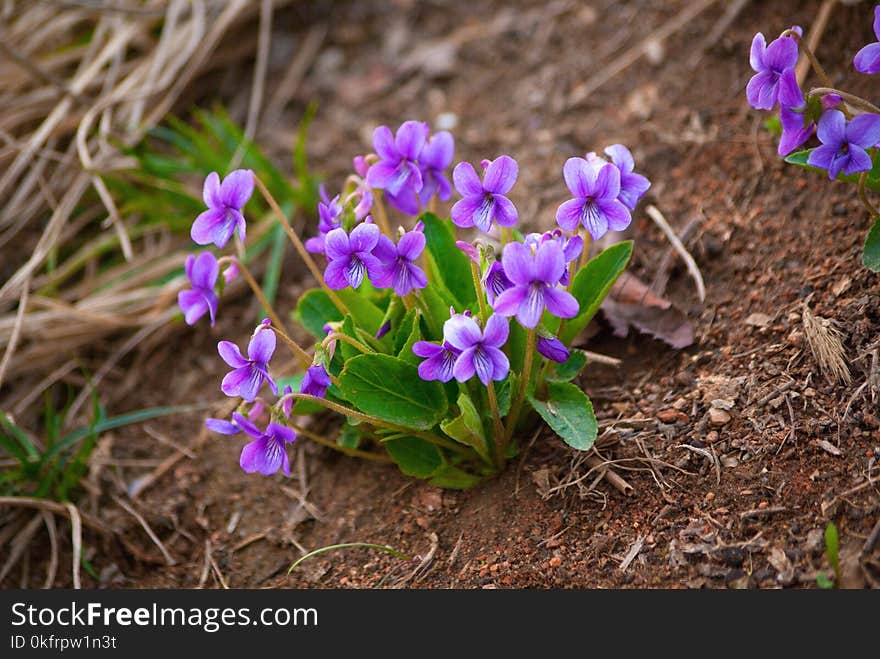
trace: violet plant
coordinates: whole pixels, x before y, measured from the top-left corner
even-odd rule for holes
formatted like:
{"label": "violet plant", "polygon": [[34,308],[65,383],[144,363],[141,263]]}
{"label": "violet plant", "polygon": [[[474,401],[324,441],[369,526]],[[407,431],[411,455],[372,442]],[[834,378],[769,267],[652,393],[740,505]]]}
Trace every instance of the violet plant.
{"label": "violet plant", "polygon": [[[204,197],[208,209],[196,219],[192,234],[197,243],[222,247],[233,240],[233,253],[216,257],[210,249],[188,258],[186,272],[191,286],[178,296],[187,324],[207,315],[213,326],[224,284],[238,275],[245,279],[270,316],[256,327],[244,354],[234,342],[220,341],[217,353],[231,369],[218,385],[223,394],[241,400],[231,419],[207,419],[206,427],[222,435],[247,435],[239,463],[247,473],[289,473],[289,447],[305,438],[355,457],[396,463],[403,472],[443,487],[464,488],[500,471],[517,452],[524,434],[541,419],[573,449],[588,450],[597,438],[597,423],[589,397],[573,381],[587,364],[587,354],[571,346],[629,262],[633,243],[621,242],[588,259],[589,242],[630,224],[632,210],[651,184],[633,170],[632,154],[620,144],[605,149],[610,161],[592,153],[566,162],[563,177],[574,199],[561,203],[557,226],[544,233],[521,234],[514,193],[519,167],[508,154],[482,161],[482,178],[469,162],[455,165],[451,184],[446,173],[454,158],[454,140],[447,131],[431,135],[427,124],[408,120],[394,133],[384,125],[373,132],[374,153],[354,159],[354,172],[333,199],[322,189],[316,234],[303,243],[262,181],[249,170],[232,171],[223,179],[212,173],[205,182]],[[286,317],[274,309],[239,256],[246,236],[245,204],[256,189],[264,198],[318,284],[301,295],[294,311]],[[334,438],[306,429],[299,418],[329,409],[345,418]],[[290,318],[315,338],[313,347],[300,346],[286,326]],[[279,374],[281,346],[293,355],[300,374]],[[453,187],[459,195],[447,220],[437,215],[438,203],[452,199]]]}
{"label": "violet plant", "polygon": [[[874,272],[880,271],[880,212],[868,197],[868,191],[880,191],[880,109],[867,100],[833,87],[824,69],[802,38],[803,32],[799,26],[793,26],[767,45],[763,33],[756,34],[752,41],[749,61],[754,73],[746,88],[747,101],[755,109],[772,111],[778,109],[778,128],[780,135],[778,153],[788,163],[827,174],[829,179],[847,182],[856,186],[859,200],[869,214],[872,223],[864,244],[862,258],[863,264]],[[880,4],[874,7],[873,29],[878,41],[866,45],[855,54],[853,62],[856,72],[869,75],[880,74]],[[808,60],[822,86],[803,91],[795,73],[800,51]],[[819,145],[803,148],[815,138]]]}

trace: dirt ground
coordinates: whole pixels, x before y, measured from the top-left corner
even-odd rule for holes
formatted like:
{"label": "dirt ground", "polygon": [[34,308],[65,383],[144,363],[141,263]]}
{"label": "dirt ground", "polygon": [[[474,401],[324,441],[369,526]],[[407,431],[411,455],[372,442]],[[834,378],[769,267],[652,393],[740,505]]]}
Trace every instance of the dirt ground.
{"label": "dirt ground", "polygon": [[[294,478],[249,476],[237,467],[241,439],[205,435],[200,413],[180,417],[110,433],[100,449],[118,459],[177,460],[135,503],[176,563],[171,567],[135,520],[104,495],[91,500],[115,526],[127,528],[124,544],[88,537],[87,555],[100,579],[82,575],[89,587],[411,587],[438,588],[575,587],[815,587],[817,571],[829,571],[822,532],[831,520],[841,529],[842,586],[880,586],[880,548],[875,541],[880,508],[878,278],[860,265],[860,248],[869,223],[851,188],[781,164],[761,115],[745,104],[749,43],[756,30],[774,35],[794,23],[809,27],[820,2],[752,2],[721,36],[712,35],[727,2],[696,12],[699,2],[458,2],[318,3],[278,15],[279,43],[322,33],[324,37],[284,121],[263,128],[261,139],[278,162],[287,163],[298,117],[309,100],[319,102],[308,148],[313,166],[328,176],[331,191],[341,184],[353,155],[367,151],[373,126],[413,118],[456,123],[456,162],[510,154],[519,160],[521,174],[512,196],[528,226],[538,230],[553,226],[556,206],[568,196],[560,172],[564,159],[617,142],[628,144],[653,186],[635,216],[633,273],[650,284],[670,246],[643,210],[654,203],[678,231],[692,225],[687,243],[706,281],[707,299],[702,305],[681,263],[673,258],[665,295],[687,314],[695,329],[695,345],[680,351],[637,332],[618,339],[604,323],[586,347],[623,360],[621,368],[591,364],[580,381],[593,400],[613,467],[634,489],[628,497],[549,434],[520,438],[526,450],[501,477],[468,491],[442,491],[404,477],[390,466],[352,461],[305,442],[296,450]],[[220,337],[242,342],[252,327],[254,306],[223,306],[217,327],[178,328],[164,348],[131,363],[146,365],[142,384],[118,412],[174,402],[224,404],[217,385],[225,369],[213,348]],[[835,83],[871,97],[871,80],[850,70],[855,50],[873,39],[869,5],[837,6],[818,52]],[[820,369],[807,341],[803,311],[833,322],[842,334],[849,377],[831,381]],[[288,576],[287,567],[305,551],[344,541],[379,543],[420,558],[407,561],[368,549],[345,549],[314,557]],[[282,283],[282,306],[292,304],[309,277],[291,251]],[[151,469],[117,466],[100,474],[106,491],[130,486]],[[594,77],[647,39],[647,54],[592,91]],[[696,14],[663,43],[650,34],[687,10]],[[154,439],[157,434],[187,448],[188,456]],[[234,89],[236,80],[220,79],[220,94]]]}

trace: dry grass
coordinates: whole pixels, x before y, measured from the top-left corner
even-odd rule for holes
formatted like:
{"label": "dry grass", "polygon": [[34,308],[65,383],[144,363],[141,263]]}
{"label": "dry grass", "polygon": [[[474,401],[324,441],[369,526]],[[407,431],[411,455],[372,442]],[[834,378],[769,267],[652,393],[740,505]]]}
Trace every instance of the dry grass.
{"label": "dry grass", "polygon": [[841,382],[850,385],[852,380],[846,357],[846,352],[842,342],[845,335],[837,328],[832,320],[814,315],[810,310],[808,305],[805,301],[802,313],[802,319],[805,335],[812,354],[822,373],[830,383]]}
{"label": "dry grass", "polygon": [[[10,2],[0,12],[0,173],[0,313],[0,408],[15,409],[79,367],[78,355],[95,348],[99,360],[117,361],[127,352],[106,348],[108,336],[126,333],[144,340],[163,329],[174,314],[179,280],[170,280],[159,289],[152,283],[181,268],[188,245],[172,236],[167,228],[139,225],[137,216],[122,216],[107,188],[106,176],[132,166],[122,150],[136,144],[182,100],[198,96],[198,88],[213,89],[203,75],[221,65],[233,65],[258,53],[253,93],[262,94],[268,28],[273,10],[289,0],[267,2],[192,0],[154,0],[146,2]],[[236,41],[235,58],[219,57],[222,43]],[[106,267],[107,251],[125,255],[116,266]],[[259,20],[261,39],[241,39],[241,30],[253,32]],[[250,132],[260,107],[259,99],[251,103]]]}

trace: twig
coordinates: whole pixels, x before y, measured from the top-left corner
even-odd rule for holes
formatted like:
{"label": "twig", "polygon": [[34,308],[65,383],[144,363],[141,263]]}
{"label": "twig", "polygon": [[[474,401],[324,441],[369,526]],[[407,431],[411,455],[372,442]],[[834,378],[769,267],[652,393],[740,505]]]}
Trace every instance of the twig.
{"label": "twig", "polygon": [[626,571],[632,562],[640,552],[644,544],[645,540],[644,536],[640,535],[632,545],[624,558],[619,565],[619,569],[622,571]]}
{"label": "twig", "polygon": [[590,455],[586,457],[586,464],[591,467],[591,470],[595,469],[599,469],[603,470],[603,477],[620,492],[626,496],[631,496],[634,492],[634,488],[610,467],[610,462],[603,459],[596,455]]}
{"label": "twig", "polygon": [[24,283],[11,335],[5,351],[0,362],[0,389],[2,387],[6,370],[13,354],[17,346],[19,340],[24,319],[29,296],[30,282],[29,276]]}
{"label": "twig", "polygon": [[82,558],[82,534],[80,513],[76,507],[71,503],[63,504],[69,515],[71,522],[71,528],[72,548],[73,552],[72,559],[72,573],[73,589],[77,590],[81,589],[80,574],[80,569]]}
{"label": "twig", "polygon": [[168,566],[173,566],[177,563],[154,532],[144,517],[125,501],[119,497],[114,495],[113,497],[114,501],[135,518],[147,534],[150,539],[158,548],[162,554]]}
{"label": "twig", "polygon": [[210,538],[206,538],[205,540],[204,561],[197,588],[202,589],[206,583],[210,569],[212,558],[212,547]]}
{"label": "twig", "polygon": [[698,297],[701,303],[705,301],[705,285],[700,271],[695,261],[676,234],[669,225],[662,213],[654,205],[649,205],[646,209],[647,214],[663,232],[674,248],[684,261],[690,274],[696,285]]}
{"label": "twig", "polygon": [[53,586],[57,573],[57,569],[59,561],[57,531],[54,516],[46,511],[41,509],[40,513],[46,526],[50,541],[50,556],[46,579],[44,583],[44,589],[49,589]]}
{"label": "twig", "polygon": [[787,508],[780,506],[772,507],[753,509],[745,511],[740,514],[740,519],[745,520],[758,517],[768,516],[779,513],[786,512]]}

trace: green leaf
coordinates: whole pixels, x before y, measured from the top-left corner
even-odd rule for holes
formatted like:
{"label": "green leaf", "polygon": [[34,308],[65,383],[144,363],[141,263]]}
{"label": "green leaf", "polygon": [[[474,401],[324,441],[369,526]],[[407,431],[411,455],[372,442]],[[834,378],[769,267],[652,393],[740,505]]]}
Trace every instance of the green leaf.
{"label": "green leaf", "polygon": [[424,230],[428,252],[431,257],[428,264],[430,282],[442,281],[451,294],[455,297],[459,307],[469,307],[476,302],[476,298],[469,259],[456,246],[453,226],[451,220],[443,220],[431,213],[425,213],[419,219],[424,225]]}
{"label": "green leaf", "polygon": [[416,293],[421,299],[427,309],[425,316],[425,320],[428,330],[428,336],[441,337],[443,324],[449,317],[449,304],[439,294],[434,286],[429,285],[428,287],[421,289]]}
{"label": "green leaf", "polygon": [[343,317],[341,313],[322,289],[316,288],[307,291],[299,297],[295,314],[295,319],[310,333],[317,338],[322,339],[326,336],[323,327],[325,323],[342,321]]}
{"label": "green leaf", "polygon": [[[786,163],[792,164],[805,169],[816,172],[828,177],[828,172],[824,169],[815,167],[806,163],[814,148],[804,150],[800,151],[791,154],[784,159]],[[873,150],[872,157],[873,166],[869,172],[865,182],[865,188],[880,192],[880,152]],[[842,172],[838,175],[836,180],[858,185],[859,179],[862,173],[846,174]]]}
{"label": "green leaf", "polygon": [[371,336],[375,335],[382,323],[384,316],[384,311],[371,302],[367,297],[368,293],[348,288],[335,291],[346,306],[351,314],[357,326],[362,329],[367,331]]}
{"label": "green leaf", "polygon": [[863,265],[873,272],[880,272],[880,216],[874,219],[864,244],[862,258]]}
{"label": "green leaf", "polygon": [[598,310],[602,301],[607,295],[615,281],[625,269],[631,256],[633,247],[632,241],[625,241],[611,246],[589,261],[575,276],[572,286],[571,292],[581,306],[578,316],[568,321],[560,339],[567,346],[590,321]]}
{"label": "green leaf", "polygon": [[569,359],[562,364],[559,364],[549,372],[546,378],[548,381],[559,382],[565,382],[570,381],[578,375],[587,363],[587,357],[583,351],[574,349],[570,353]]}
{"label": "green leaf", "polygon": [[422,438],[412,437],[403,437],[388,440],[383,443],[389,454],[404,474],[420,478],[429,478],[438,472],[444,466],[445,461],[441,452],[435,445]]}
{"label": "green leaf", "polygon": [[834,570],[835,576],[839,579],[840,570],[839,565],[839,540],[838,529],[834,523],[830,522],[827,526],[825,532],[826,555],[831,565]]}
{"label": "green leaf", "polygon": [[821,589],[833,589],[835,586],[835,581],[823,572],[819,572],[816,576],[816,580],[817,586]]}
{"label": "green leaf", "polygon": [[532,406],[551,428],[570,446],[578,450],[588,450],[596,440],[598,432],[598,426],[590,400],[576,385],[566,382],[548,382],[547,391],[548,401],[540,401],[531,394],[526,394]]}
{"label": "green leaf", "polygon": [[[506,417],[510,410],[512,399],[512,395],[518,381],[518,377],[515,373],[511,372],[504,380],[496,384],[496,393],[499,411],[499,416],[503,419]],[[492,414],[487,405],[486,415],[490,420]]]}
{"label": "green leaf", "polygon": [[438,487],[453,489],[468,489],[478,484],[482,481],[481,477],[471,474],[453,466],[447,466],[429,480],[429,484]]}
{"label": "green leaf", "polygon": [[414,344],[422,339],[419,317],[416,313],[410,322],[411,326],[409,330],[409,334],[405,342],[397,352],[398,358],[417,367],[421,363],[422,359],[415,354],[412,349]]}
{"label": "green leaf", "polygon": [[393,353],[399,355],[411,336],[414,325],[418,323],[418,312],[414,309],[408,310],[402,320],[398,323],[394,334],[393,349]]}
{"label": "green leaf", "polygon": [[447,419],[441,422],[440,426],[443,432],[453,439],[474,449],[486,462],[491,464],[491,459],[480,414],[470,397],[465,393],[461,393],[458,398],[457,403],[461,414],[453,419]]}
{"label": "green leaf", "polygon": [[435,425],[445,416],[448,406],[447,398],[442,385],[436,381],[425,381],[420,378],[416,367],[393,356],[375,353],[356,356],[348,361],[339,377],[339,384],[342,394],[360,410],[369,415],[408,428],[429,429]]}

